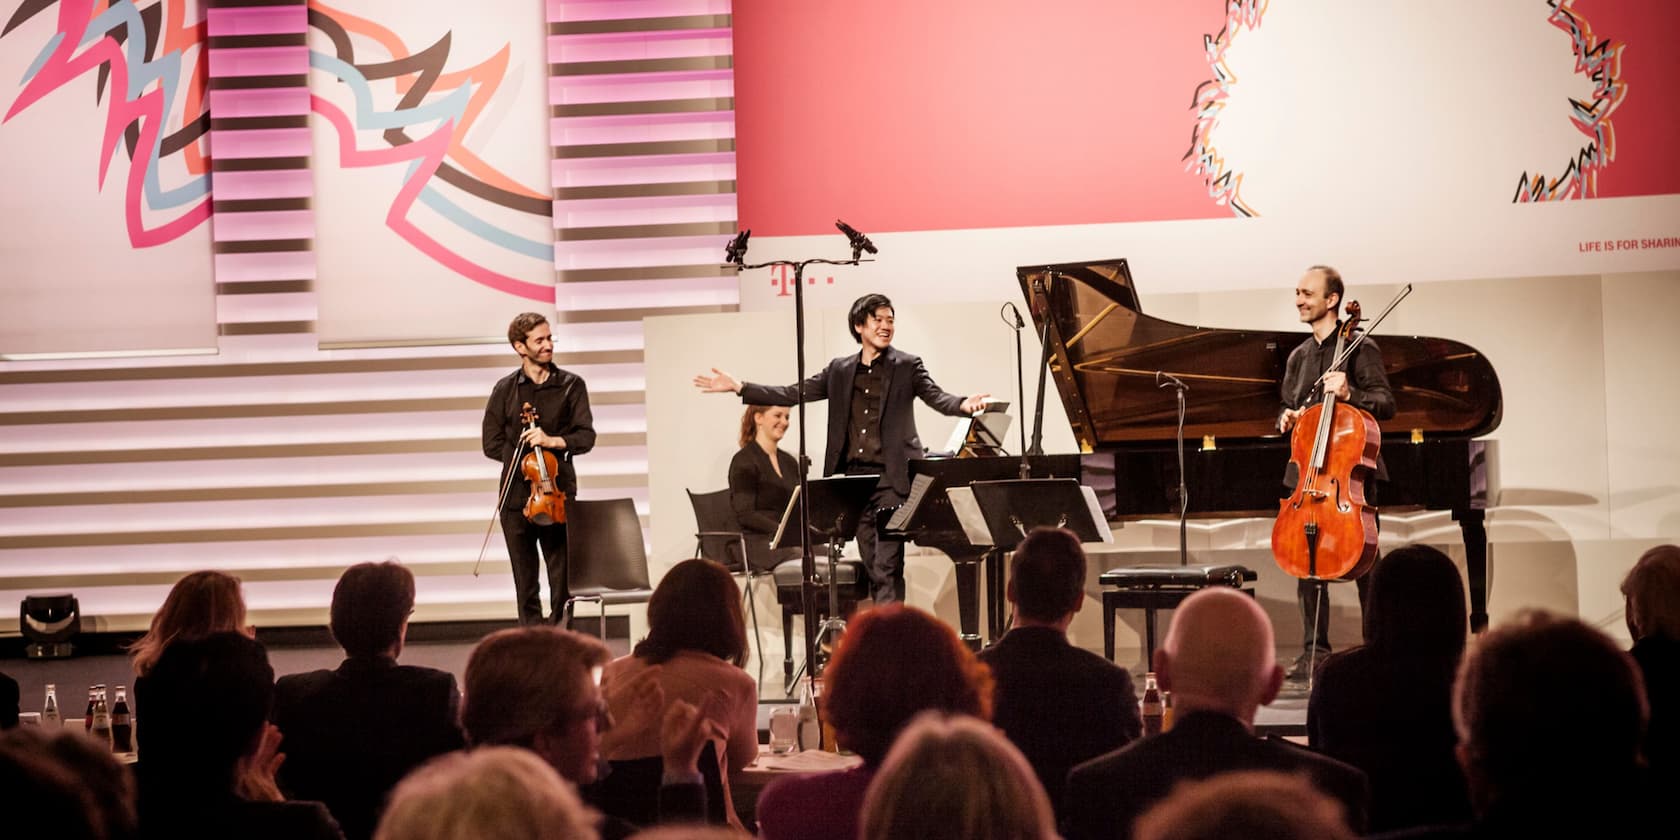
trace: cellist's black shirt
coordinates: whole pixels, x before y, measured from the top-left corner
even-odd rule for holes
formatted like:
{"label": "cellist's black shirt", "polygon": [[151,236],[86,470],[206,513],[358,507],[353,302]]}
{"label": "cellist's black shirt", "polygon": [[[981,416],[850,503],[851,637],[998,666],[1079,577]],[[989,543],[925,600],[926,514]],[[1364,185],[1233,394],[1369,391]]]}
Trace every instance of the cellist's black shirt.
{"label": "cellist's black shirt", "polygon": [[[1345,402],[1368,412],[1379,421],[1390,419],[1395,415],[1394,398],[1384,370],[1380,350],[1374,340],[1367,338],[1356,348],[1344,369],[1348,370],[1349,397]],[[1334,360],[1337,330],[1332,332],[1321,342],[1310,334],[1289,354],[1281,389],[1281,410],[1307,407],[1314,396],[1314,387]],[[1376,479],[1386,480],[1387,473],[1379,454]],[[1293,487],[1293,476],[1288,476],[1285,483]]]}

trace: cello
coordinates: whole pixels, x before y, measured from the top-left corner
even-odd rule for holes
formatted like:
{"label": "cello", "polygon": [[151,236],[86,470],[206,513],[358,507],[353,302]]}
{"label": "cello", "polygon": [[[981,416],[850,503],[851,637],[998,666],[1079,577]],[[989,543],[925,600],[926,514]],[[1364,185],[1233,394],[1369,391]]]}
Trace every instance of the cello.
{"label": "cello", "polygon": [[[530,452],[523,457],[520,468],[530,484],[530,494],[524,508],[524,516],[532,523],[541,526],[564,523],[566,519],[565,508],[567,497],[565,492],[557,489],[554,479],[558,471],[558,460],[552,452],[533,444]],[[528,401],[523,406],[520,417],[528,430],[537,428],[538,415]]]}
{"label": "cello", "polygon": [[[1291,439],[1291,462],[1299,479],[1292,494],[1281,501],[1271,540],[1272,554],[1282,569],[1295,577],[1321,580],[1354,579],[1365,573],[1377,556],[1376,508],[1366,503],[1363,481],[1375,470],[1382,436],[1374,418],[1366,411],[1341,401],[1327,389],[1319,403],[1308,408],[1297,420]],[[1346,360],[1345,348],[1361,318],[1357,301],[1347,303],[1347,318],[1338,331],[1335,361],[1327,372],[1339,370]]]}

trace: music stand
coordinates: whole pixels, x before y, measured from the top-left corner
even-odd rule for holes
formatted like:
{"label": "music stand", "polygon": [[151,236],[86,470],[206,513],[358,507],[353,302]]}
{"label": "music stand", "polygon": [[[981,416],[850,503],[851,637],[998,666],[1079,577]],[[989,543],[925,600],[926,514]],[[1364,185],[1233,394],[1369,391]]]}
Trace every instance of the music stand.
{"label": "music stand", "polygon": [[[1013,550],[1034,527],[1062,527],[1075,534],[1082,543],[1113,543],[1113,537],[1093,490],[1073,479],[1053,478],[974,482],[966,488],[951,488],[948,492],[965,530],[973,542],[979,537],[999,549]],[[972,500],[958,501],[962,495],[970,495]]]}
{"label": "music stand", "polygon": [[[771,543],[773,549],[799,547],[802,541],[801,529],[791,524],[798,519],[802,490],[810,491],[805,497],[811,521],[810,536],[821,538],[828,546],[828,577],[829,615],[816,630],[816,638],[820,643],[832,629],[837,637],[845,629],[845,622],[839,615],[838,568],[844,544],[855,536],[859,521],[882,477],[876,475],[839,475],[807,480],[804,488],[796,487]],[[806,660],[794,674],[788,688],[798,683],[799,676],[809,664],[813,677],[822,672],[822,662],[811,664],[809,651]],[[821,581],[809,579],[808,584],[817,585]]]}

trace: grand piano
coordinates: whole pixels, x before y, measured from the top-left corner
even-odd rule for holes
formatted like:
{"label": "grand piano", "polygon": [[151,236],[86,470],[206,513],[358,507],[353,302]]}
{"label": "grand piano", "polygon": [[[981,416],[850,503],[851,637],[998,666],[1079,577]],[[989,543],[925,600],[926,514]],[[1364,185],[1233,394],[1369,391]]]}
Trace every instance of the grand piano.
{"label": "grand piano", "polygon": [[[1273,332],[1191,327],[1143,315],[1125,259],[1020,267],[1016,275],[1040,331],[1048,325],[1049,369],[1082,452],[1081,481],[1093,487],[1111,519],[1176,517],[1180,509],[1177,451],[1177,401],[1173,388],[1161,388],[1157,372],[1171,374],[1188,385],[1183,433],[1189,514],[1198,517],[1276,516],[1290,453],[1289,440],[1276,431],[1281,381],[1289,353],[1306,337],[1306,332]],[[1484,355],[1466,344],[1444,338],[1374,334],[1395,399],[1396,417],[1382,422],[1382,454],[1389,476],[1376,499],[1382,511],[1447,510],[1460,526],[1466,551],[1472,629],[1480,631],[1487,623],[1487,546],[1484,513],[1497,496],[1496,441],[1480,439],[1500,425],[1502,400],[1498,376]]]}
{"label": "grand piano", "polygon": [[[1094,489],[1110,521],[1178,516],[1177,394],[1161,387],[1158,372],[1174,375],[1188,385],[1184,430],[1187,515],[1204,518],[1277,515],[1291,442],[1276,431],[1281,381],[1289,353],[1307,334],[1190,327],[1142,314],[1125,259],[1106,261],[1020,267],[1016,273],[1036,323],[1050,349],[1049,369],[1082,454],[1036,456],[1030,459],[1031,477],[1076,478]],[[1382,456],[1390,479],[1379,488],[1381,511],[1446,510],[1460,526],[1466,551],[1471,626],[1478,632],[1487,625],[1487,547],[1484,513],[1497,496],[1496,441],[1479,439],[1498,427],[1501,417],[1501,388],[1490,362],[1474,348],[1450,339],[1384,334],[1375,337],[1396,402],[1396,417],[1383,422]],[[912,502],[882,530],[886,537],[910,540],[945,552],[956,564],[962,637],[979,647],[979,580],[987,578],[987,636],[995,640],[1003,631],[1001,549],[968,542],[943,490],[976,481],[1019,478],[1019,456],[912,461]]]}

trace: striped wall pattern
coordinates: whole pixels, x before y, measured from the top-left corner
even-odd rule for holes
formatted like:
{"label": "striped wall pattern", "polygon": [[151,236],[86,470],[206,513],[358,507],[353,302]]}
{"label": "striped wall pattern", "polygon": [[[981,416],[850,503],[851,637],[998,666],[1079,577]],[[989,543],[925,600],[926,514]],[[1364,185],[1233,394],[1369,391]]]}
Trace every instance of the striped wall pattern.
{"label": "striped wall pattern", "polygon": [[643,315],[733,311],[740,301],[734,272],[719,268],[724,245],[736,230],[732,44],[729,0],[547,0],[558,308],[563,322],[638,322]]}
{"label": "striped wall pattern", "polygon": [[[242,575],[254,622],[268,626],[324,623],[333,582],[348,564],[397,556],[419,576],[417,621],[512,618],[512,584],[500,535],[491,534],[481,576],[471,574],[494,505],[497,465],[480,454],[479,423],[491,384],[517,363],[504,341],[449,346],[322,349],[317,346],[304,3],[215,0],[208,9],[218,355],[0,362],[0,634],[13,628],[10,607],[28,593],[71,591],[81,599],[89,630],[143,629],[172,582],[188,569],[221,568]],[[739,297],[734,274],[715,267],[735,222],[729,4],[715,0],[549,1],[548,7],[557,256],[556,362],[588,381],[599,435],[597,449],[577,462],[582,496],[634,498],[648,523],[643,316],[735,310]],[[652,558],[656,569],[678,558]]]}
{"label": "striped wall pattern", "polygon": [[220,335],[289,334],[307,329],[313,321],[314,219],[310,204],[312,193],[307,3],[302,0],[211,0],[207,12],[211,160],[213,176],[212,234]]}

